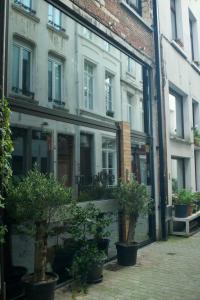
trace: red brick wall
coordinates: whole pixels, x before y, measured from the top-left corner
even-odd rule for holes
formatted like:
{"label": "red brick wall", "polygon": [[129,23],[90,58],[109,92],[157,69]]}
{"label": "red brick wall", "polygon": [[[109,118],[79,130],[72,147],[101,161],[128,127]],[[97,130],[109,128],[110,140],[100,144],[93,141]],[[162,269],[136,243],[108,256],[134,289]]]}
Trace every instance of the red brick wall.
{"label": "red brick wall", "polygon": [[[153,35],[151,31],[132,13],[117,0],[69,0],[78,6],[100,22],[124,39],[131,45],[137,49],[142,50],[148,57],[153,58]],[[143,0],[143,6],[147,3],[146,9],[144,9],[145,13],[149,12],[149,7],[151,7],[151,0]],[[146,19],[151,19],[151,11]],[[98,3],[106,3],[102,5]]]}

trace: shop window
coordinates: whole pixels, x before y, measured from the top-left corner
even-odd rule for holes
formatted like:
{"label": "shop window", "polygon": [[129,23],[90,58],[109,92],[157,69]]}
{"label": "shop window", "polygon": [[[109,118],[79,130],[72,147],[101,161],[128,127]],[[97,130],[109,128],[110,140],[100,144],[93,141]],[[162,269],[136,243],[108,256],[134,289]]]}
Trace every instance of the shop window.
{"label": "shop window", "polygon": [[12,90],[14,93],[23,95],[29,97],[34,97],[34,93],[31,92],[32,72],[31,73],[32,67],[32,50],[28,47],[23,46],[18,43],[14,43],[13,46],[13,60],[12,81]]}
{"label": "shop window", "polygon": [[93,165],[93,136],[89,134],[81,133],[80,138],[80,171],[81,181],[82,185],[88,185],[92,183],[92,179],[93,171],[92,167]]}
{"label": "shop window", "polygon": [[72,186],[73,168],[73,137],[71,136],[66,135],[62,134],[58,134],[58,138],[57,145],[58,145],[57,150],[57,164],[58,162],[57,169],[58,167],[57,174],[58,180],[63,183],[67,186]]}
{"label": "shop window", "polygon": [[115,116],[114,115],[113,108],[113,80],[113,75],[106,71],[105,74],[105,94],[106,110],[106,114],[111,117]]}
{"label": "shop window", "polygon": [[112,185],[115,183],[116,179],[116,147],[115,140],[107,138],[103,138],[102,141],[102,171],[106,176],[105,175],[107,182],[108,185]]}
{"label": "shop window", "polygon": [[182,158],[172,158],[171,161],[171,166],[172,170],[171,170],[172,188],[172,193],[176,193],[182,189],[185,188],[185,160]]}
{"label": "shop window", "polygon": [[90,62],[86,60],[84,62],[84,104],[86,109],[93,110],[94,102],[94,73],[95,65]]}
{"label": "shop window", "polygon": [[171,134],[181,138],[184,138],[184,132],[183,108],[183,97],[173,91],[170,91],[169,96],[169,101],[170,119],[170,132]]}

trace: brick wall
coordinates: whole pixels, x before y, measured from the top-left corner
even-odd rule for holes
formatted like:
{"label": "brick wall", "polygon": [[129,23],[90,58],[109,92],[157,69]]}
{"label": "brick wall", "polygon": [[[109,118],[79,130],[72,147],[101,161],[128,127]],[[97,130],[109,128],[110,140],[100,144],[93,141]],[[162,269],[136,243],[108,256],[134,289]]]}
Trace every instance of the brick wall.
{"label": "brick wall", "polygon": [[[139,50],[149,57],[153,59],[153,33],[148,27],[144,25],[142,21],[131,12],[123,5],[120,2],[120,0],[69,0],[71,1],[114,32],[135,48]],[[152,0],[142,0],[143,19],[150,27],[152,24]]]}

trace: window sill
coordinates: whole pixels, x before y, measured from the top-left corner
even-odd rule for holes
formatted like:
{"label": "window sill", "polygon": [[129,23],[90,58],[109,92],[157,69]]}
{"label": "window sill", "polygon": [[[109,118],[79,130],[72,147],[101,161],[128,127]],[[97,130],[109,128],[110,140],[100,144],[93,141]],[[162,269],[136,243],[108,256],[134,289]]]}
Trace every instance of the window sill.
{"label": "window sill", "polygon": [[121,5],[122,5],[132,14],[138,18],[136,19],[139,19],[142,24],[152,32],[153,32],[153,31],[152,27],[147,24],[139,13],[128,5],[125,0],[121,0],[119,1]]}
{"label": "window sill", "polygon": [[20,13],[30,19],[37,23],[41,22],[40,21],[40,19],[33,14],[34,13],[28,12],[24,9],[16,4],[12,4],[12,8],[16,11]]}
{"label": "window sill", "polygon": [[49,24],[47,24],[47,29],[59,35],[65,39],[69,39],[69,37],[64,31],[58,30],[54,27]]}
{"label": "window sill", "polygon": [[126,73],[127,77],[130,77],[135,80],[136,78],[136,76],[132,73],[128,71]]}
{"label": "window sill", "polygon": [[96,113],[91,110],[90,111],[85,109],[80,109],[79,111],[80,115],[91,117],[104,121],[113,122],[111,123],[115,122],[114,117],[104,116],[101,115]]}
{"label": "window sill", "polygon": [[187,54],[186,53],[181,47],[174,39],[173,41],[172,39],[171,44],[179,54],[181,54],[183,58],[187,59]]}
{"label": "window sill", "polygon": [[182,138],[172,134],[170,134],[170,139],[174,141],[189,145],[191,145],[191,143],[190,139],[188,139]]}
{"label": "window sill", "polygon": [[13,93],[10,93],[9,96],[11,99],[18,100],[18,99],[21,100],[31,103],[38,105],[39,103],[40,102],[36,100],[31,97],[26,96]]}
{"label": "window sill", "polygon": [[200,66],[199,66],[193,61],[191,64],[192,68],[200,74]]}

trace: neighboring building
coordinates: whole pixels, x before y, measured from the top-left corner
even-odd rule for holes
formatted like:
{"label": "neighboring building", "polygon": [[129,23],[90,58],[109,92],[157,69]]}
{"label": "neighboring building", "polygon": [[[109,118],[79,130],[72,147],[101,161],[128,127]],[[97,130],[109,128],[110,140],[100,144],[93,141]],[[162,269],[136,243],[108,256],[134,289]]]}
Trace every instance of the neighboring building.
{"label": "neighboring building", "polygon": [[[98,175],[103,176],[107,173],[106,180],[108,185],[114,185],[119,177],[124,177],[133,172],[139,181],[148,185],[150,193],[155,200],[156,218],[147,216],[141,219],[137,228],[137,240],[141,242],[152,241],[155,237],[155,226],[158,239],[160,233],[157,174],[157,138],[156,127],[157,121],[156,104],[154,104],[154,62],[152,4],[150,0],[136,1],[124,0],[118,1],[88,0],[74,1],[14,0],[9,2],[9,15],[7,81],[7,94],[12,110],[11,124],[13,133],[14,149],[12,164],[14,175],[23,175],[36,164],[42,172],[53,172],[58,179],[73,187],[77,195],[83,186],[90,185]],[[117,208],[102,202],[102,206],[107,212],[111,207],[116,215],[116,221],[112,226],[112,245],[118,238],[118,222]],[[14,236],[16,265],[22,263],[20,241]],[[31,248],[27,248],[25,257],[32,256]],[[110,255],[116,254],[112,247]],[[26,265],[31,268],[31,263]]]}
{"label": "neighboring building", "polygon": [[199,108],[200,102],[200,90],[199,86],[200,78],[200,31],[199,27],[200,17],[200,5],[199,1],[192,0],[188,1],[173,0],[167,1],[158,0],[158,6],[160,29],[161,61],[162,67],[162,86],[166,132],[166,138],[165,143],[166,147],[165,156],[167,170],[166,175],[168,199],[168,204],[172,205],[172,194],[183,188],[189,189],[193,191],[200,191],[200,148],[195,141],[195,134],[200,132],[200,112]]}

